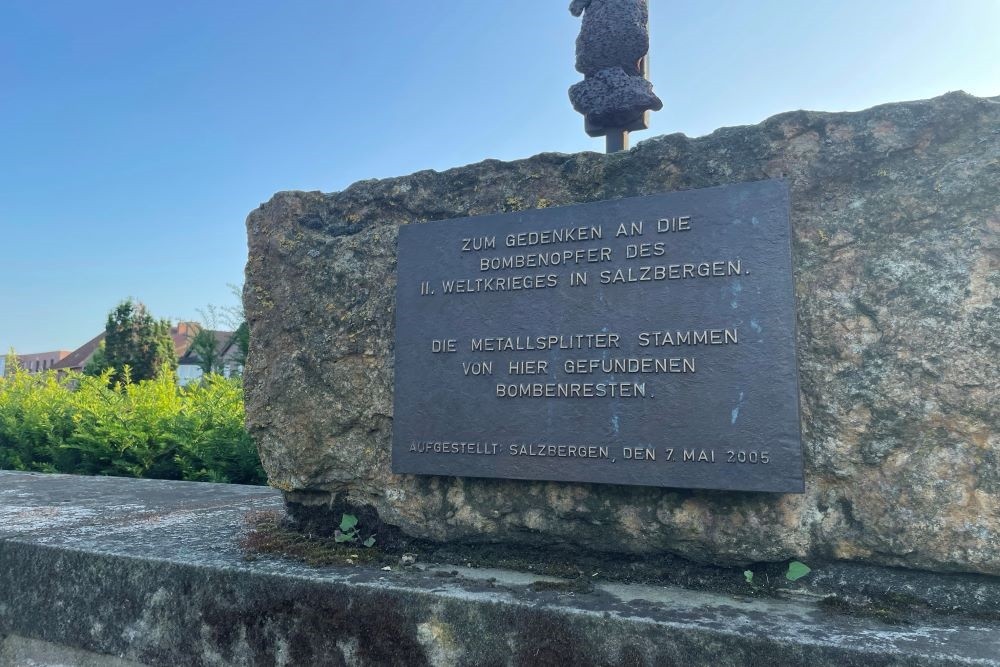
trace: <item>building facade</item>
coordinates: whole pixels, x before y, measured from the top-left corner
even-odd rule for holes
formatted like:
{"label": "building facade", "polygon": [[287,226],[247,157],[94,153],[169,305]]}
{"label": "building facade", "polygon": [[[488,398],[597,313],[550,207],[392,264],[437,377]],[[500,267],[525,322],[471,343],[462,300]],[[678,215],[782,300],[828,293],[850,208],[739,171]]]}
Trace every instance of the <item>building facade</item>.
{"label": "building facade", "polygon": [[[18,367],[27,372],[32,374],[41,373],[50,370],[54,370],[61,361],[71,354],[69,350],[58,350],[54,351],[28,354],[14,355],[17,361]],[[7,368],[7,359],[4,358],[0,367],[0,375],[6,376],[8,371],[13,371],[13,368]]]}
{"label": "building facade", "polygon": [[[29,373],[39,373],[51,370],[63,373],[74,372],[81,372],[103,343],[105,334],[102,332],[75,350],[69,351],[63,350],[31,354],[16,355],[18,366]],[[199,380],[203,374],[200,357],[189,347],[202,326],[194,322],[179,322],[170,332],[178,362],[177,374],[179,383],[183,386]],[[218,358],[218,372],[228,377],[242,374],[242,356],[235,341],[234,332],[226,331],[211,331],[215,339]],[[12,367],[8,367],[6,357],[0,357],[0,378],[14,371]]]}

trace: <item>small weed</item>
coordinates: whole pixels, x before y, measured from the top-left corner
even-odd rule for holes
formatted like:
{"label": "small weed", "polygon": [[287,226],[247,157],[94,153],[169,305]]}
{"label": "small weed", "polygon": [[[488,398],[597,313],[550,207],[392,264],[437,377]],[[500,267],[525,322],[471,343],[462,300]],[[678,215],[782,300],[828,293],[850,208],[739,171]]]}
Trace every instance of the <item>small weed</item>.
{"label": "small weed", "polygon": [[[358,520],[356,516],[349,514],[343,514],[339,529],[335,530],[334,539],[336,543],[355,543],[360,541],[360,532],[357,526]],[[375,544],[375,537],[373,535],[360,542],[364,546],[370,548]]]}
{"label": "small weed", "polygon": [[785,575],[786,579],[793,582],[807,575],[812,569],[805,564],[798,561],[792,561],[789,565]]}
{"label": "small weed", "polygon": [[755,574],[754,571],[748,569],[743,571],[743,577],[752,594],[755,595],[767,595],[770,587],[770,581],[767,572],[763,573],[763,579],[755,578]]}
{"label": "small weed", "polygon": [[385,562],[385,558],[378,549],[358,549],[349,542],[339,543],[333,539],[300,533],[282,524],[282,514],[278,512],[250,512],[246,517],[248,531],[240,543],[245,560],[253,560],[266,555],[288,558],[301,561],[312,566],[341,565],[353,565],[361,563]]}

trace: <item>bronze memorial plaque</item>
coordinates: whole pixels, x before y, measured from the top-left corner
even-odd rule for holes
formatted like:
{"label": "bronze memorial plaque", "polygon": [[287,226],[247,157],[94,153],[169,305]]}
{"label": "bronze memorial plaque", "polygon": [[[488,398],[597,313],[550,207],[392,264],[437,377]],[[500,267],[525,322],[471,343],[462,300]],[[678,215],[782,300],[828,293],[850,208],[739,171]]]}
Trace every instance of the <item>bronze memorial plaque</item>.
{"label": "bronze memorial plaque", "polygon": [[803,482],[788,191],[785,181],[772,180],[578,205],[408,225],[399,228],[392,468],[396,473],[568,481],[754,491],[802,492]]}

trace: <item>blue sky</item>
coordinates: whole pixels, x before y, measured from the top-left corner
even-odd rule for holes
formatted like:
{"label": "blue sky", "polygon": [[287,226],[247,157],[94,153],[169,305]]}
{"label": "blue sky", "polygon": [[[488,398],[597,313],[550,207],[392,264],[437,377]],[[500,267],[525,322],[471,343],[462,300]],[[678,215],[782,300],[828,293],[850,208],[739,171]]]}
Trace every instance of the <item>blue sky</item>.
{"label": "blue sky", "polygon": [[[246,250],[243,224],[247,213],[280,189],[339,191],[356,180],[401,175],[425,168],[443,169],[489,158],[516,159],[544,151],[601,150],[601,141],[587,138],[565,92],[580,77],[573,69],[574,40],[580,23],[567,12],[568,0],[411,2],[378,0],[270,1],[1,0],[0,10],[0,348],[29,352],[74,348],[101,330],[107,313],[122,297],[138,297],[159,317],[195,318],[200,307],[233,303],[227,284],[241,282]],[[651,0],[651,76],[665,107],[633,141],[663,133],[705,134],[718,127],[758,122],[773,114],[793,109],[856,110],[884,102],[925,98],[960,89],[982,96],[1000,95],[1000,1],[681,1]]]}

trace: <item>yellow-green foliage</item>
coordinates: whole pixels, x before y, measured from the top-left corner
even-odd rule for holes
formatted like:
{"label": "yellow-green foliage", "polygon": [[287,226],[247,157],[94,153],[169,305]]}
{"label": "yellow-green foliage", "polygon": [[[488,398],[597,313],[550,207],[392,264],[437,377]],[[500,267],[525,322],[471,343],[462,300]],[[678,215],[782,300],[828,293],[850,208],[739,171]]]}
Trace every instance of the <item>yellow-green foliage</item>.
{"label": "yellow-green foliage", "polygon": [[52,372],[34,375],[17,369],[6,378],[0,378],[0,469],[261,484],[266,480],[255,448],[244,427],[243,389],[239,380],[209,374],[199,383],[180,388],[172,371],[165,367],[158,378],[134,383],[127,376],[124,382],[109,383],[110,370],[97,378],[74,373],[60,377]]}

